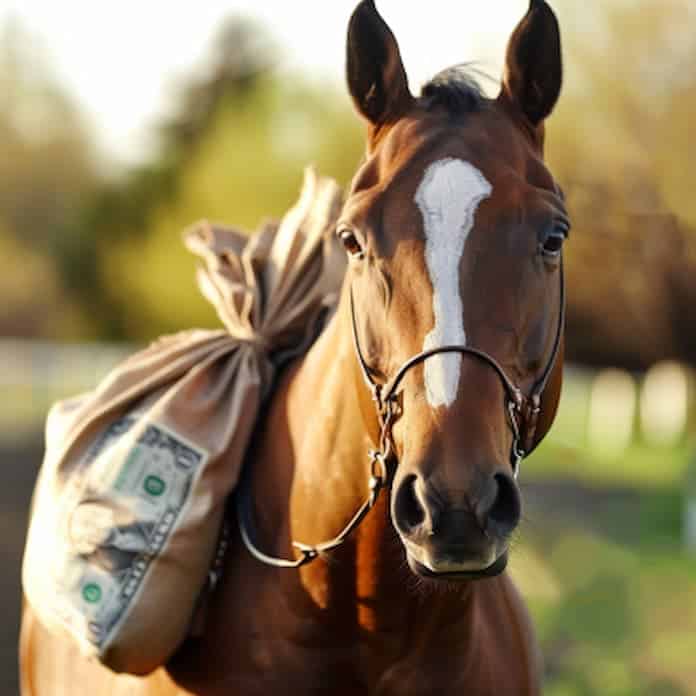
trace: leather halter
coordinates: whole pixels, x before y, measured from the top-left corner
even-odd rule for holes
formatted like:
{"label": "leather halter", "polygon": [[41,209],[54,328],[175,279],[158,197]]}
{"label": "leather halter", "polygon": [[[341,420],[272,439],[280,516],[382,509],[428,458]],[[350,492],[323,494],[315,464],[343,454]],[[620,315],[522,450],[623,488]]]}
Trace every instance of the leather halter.
{"label": "leather halter", "polygon": [[510,379],[497,360],[486,352],[463,345],[448,345],[421,352],[406,361],[389,382],[380,385],[374,381],[360,345],[352,289],[350,295],[352,330],[355,350],[363,377],[375,403],[380,426],[378,449],[368,451],[370,465],[369,496],[341,532],[334,538],[316,545],[308,545],[294,540],[291,545],[302,555],[295,559],[286,559],[270,556],[261,551],[253,541],[253,518],[249,495],[244,495],[246,485],[241,481],[236,497],[237,517],[242,540],[249,552],[258,560],[270,566],[281,568],[298,568],[316,560],[320,555],[341,546],[375,505],[382,489],[388,485],[390,478],[390,464],[395,457],[393,448],[392,429],[398,410],[397,396],[399,387],[407,374],[412,368],[439,354],[456,353],[475,358],[493,369],[500,380],[506,396],[505,407],[512,435],[510,459],[514,476],[518,477],[521,461],[532,452],[539,443],[535,439],[543,394],[553,372],[561,345],[565,318],[565,283],[561,255],[560,272],[560,304],[558,324],[550,359],[528,396]]}
{"label": "leather halter", "polygon": [[408,372],[414,367],[439,354],[456,353],[473,357],[493,369],[500,380],[506,395],[506,410],[513,437],[511,448],[510,459],[515,478],[517,478],[521,461],[533,451],[538,443],[535,439],[543,394],[553,371],[560,348],[565,318],[565,288],[562,259],[560,269],[560,304],[558,325],[550,358],[543,372],[534,384],[528,397],[508,376],[497,360],[486,352],[463,345],[447,345],[424,351],[407,360],[390,381],[383,385],[376,383],[371,376],[371,371],[365,359],[359,343],[352,290],[350,296],[354,345],[364,379],[375,403],[382,430],[387,430],[386,436],[391,440],[392,412],[394,408],[399,387]]}

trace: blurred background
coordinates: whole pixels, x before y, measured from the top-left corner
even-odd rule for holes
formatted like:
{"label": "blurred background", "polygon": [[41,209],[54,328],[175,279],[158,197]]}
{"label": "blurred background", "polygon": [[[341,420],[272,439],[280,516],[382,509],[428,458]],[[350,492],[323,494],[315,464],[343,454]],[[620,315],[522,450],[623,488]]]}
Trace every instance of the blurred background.
{"label": "blurred background", "polygon": [[[361,156],[364,135],[343,87],[344,35],[353,0],[252,3],[242,0],[164,9],[161,3],[58,3],[6,0],[0,7],[0,550],[3,622],[0,627],[0,694],[17,694],[15,662],[20,598],[19,569],[29,497],[42,452],[42,420],[51,401],[88,388],[128,352],[159,334],[193,326],[217,327],[216,317],[194,287],[194,263],[180,241],[181,230],[203,217],[252,229],[265,217],[281,215],[296,198],[306,163],[347,184]],[[566,256],[568,295],[566,388],[557,424],[538,454],[525,463],[526,517],[511,567],[532,610],[546,659],[546,695],[696,695],[696,428],[692,367],[696,357],[696,201],[690,166],[696,151],[691,129],[696,118],[696,7],[691,0],[552,0],[563,29],[566,69],[565,92],[548,128],[547,158],[568,199],[574,225]],[[527,6],[526,0],[492,0],[482,5],[431,0],[425,5],[384,0],[377,4],[399,39],[414,91],[445,65],[473,60],[491,94],[497,92],[506,40]]]}

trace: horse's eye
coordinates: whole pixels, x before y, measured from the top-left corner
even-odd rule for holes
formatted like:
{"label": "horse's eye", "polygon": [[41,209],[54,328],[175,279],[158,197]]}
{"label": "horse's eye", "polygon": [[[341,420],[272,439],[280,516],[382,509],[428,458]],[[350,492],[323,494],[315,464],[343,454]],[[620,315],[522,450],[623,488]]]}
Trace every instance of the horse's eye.
{"label": "horse's eye", "polygon": [[339,239],[350,256],[358,258],[362,258],[363,254],[363,250],[361,245],[353,231],[349,229],[343,229],[338,234]]}
{"label": "horse's eye", "polygon": [[563,244],[568,235],[569,227],[565,224],[557,224],[548,231],[544,240],[540,246],[540,251],[544,258],[552,261],[559,258],[563,247]]}
{"label": "horse's eye", "polygon": [[565,237],[561,234],[555,233],[548,236],[543,246],[543,253],[546,255],[554,256],[560,253],[562,249]]}

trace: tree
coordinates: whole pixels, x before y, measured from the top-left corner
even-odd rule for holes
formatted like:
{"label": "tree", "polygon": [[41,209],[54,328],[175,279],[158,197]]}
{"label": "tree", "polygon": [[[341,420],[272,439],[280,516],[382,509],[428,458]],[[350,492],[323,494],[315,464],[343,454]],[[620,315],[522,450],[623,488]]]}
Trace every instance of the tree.
{"label": "tree", "polygon": [[[4,299],[5,308],[0,317],[0,333],[22,333],[28,335],[58,335],[75,329],[77,317],[80,313],[76,302],[64,291],[61,275],[55,271],[55,258],[63,244],[82,199],[95,185],[97,177],[90,146],[90,137],[77,108],[61,89],[36,43],[18,23],[10,23],[0,29],[0,204],[0,242],[6,267],[0,278],[0,294]],[[43,309],[37,306],[38,288],[47,291],[43,295]]]}

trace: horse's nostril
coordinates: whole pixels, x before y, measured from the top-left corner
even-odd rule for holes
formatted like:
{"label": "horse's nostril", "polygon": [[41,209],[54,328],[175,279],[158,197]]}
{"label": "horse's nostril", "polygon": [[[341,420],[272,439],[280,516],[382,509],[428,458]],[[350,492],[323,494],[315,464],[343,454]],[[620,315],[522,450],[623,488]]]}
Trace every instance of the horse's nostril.
{"label": "horse's nostril", "polygon": [[492,506],[488,513],[488,522],[493,525],[498,532],[506,536],[515,529],[519,522],[521,514],[521,506],[519,493],[516,485],[513,479],[505,473],[499,473],[494,476],[497,487],[497,494]]}
{"label": "horse's nostril", "polygon": [[425,520],[425,512],[417,497],[415,489],[417,478],[416,476],[408,476],[404,480],[398,490],[394,508],[395,516],[395,520],[401,532],[407,534],[422,525]]}

